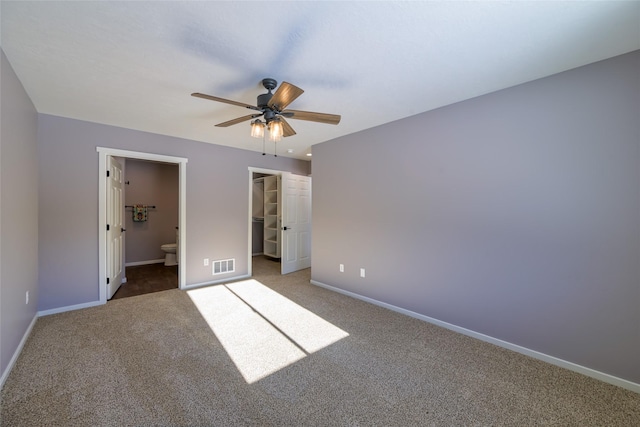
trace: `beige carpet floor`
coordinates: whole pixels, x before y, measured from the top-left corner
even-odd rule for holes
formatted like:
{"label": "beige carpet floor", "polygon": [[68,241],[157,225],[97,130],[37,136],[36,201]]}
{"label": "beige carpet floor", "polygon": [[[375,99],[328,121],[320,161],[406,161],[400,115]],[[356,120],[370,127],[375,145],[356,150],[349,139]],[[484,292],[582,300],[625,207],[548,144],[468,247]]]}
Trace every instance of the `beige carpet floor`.
{"label": "beige carpet floor", "polygon": [[255,259],[254,280],[204,288],[191,292],[172,290],[112,301],[103,306],[43,317],[38,320],[2,391],[1,426],[636,426],[640,425],[640,395],[527,357],[309,284],[310,270],[279,276],[277,263]]}

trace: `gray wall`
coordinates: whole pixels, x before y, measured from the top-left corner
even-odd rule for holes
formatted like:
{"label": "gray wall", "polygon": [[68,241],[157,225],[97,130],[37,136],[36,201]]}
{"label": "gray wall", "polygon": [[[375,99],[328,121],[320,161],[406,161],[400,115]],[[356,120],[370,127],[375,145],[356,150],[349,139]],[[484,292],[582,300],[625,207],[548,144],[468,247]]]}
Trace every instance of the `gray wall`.
{"label": "gray wall", "polygon": [[175,165],[132,159],[126,159],[125,180],[128,184],[124,186],[125,198],[125,205],[145,204],[157,207],[148,209],[148,220],[143,222],[134,222],[132,218],[132,208],[125,209],[125,232],[126,262],[141,262],[160,259],[164,259],[165,254],[159,247],[164,244],[176,242],[176,229],[178,225],[179,197],[179,167]]}
{"label": "gray wall", "polygon": [[[236,258],[235,275],[247,274],[248,234],[249,167],[283,170],[303,175],[308,175],[309,163],[284,157],[262,156],[260,153],[64,118],[41,114],[38,118],[39,155],[41,162],[40,172],[42,177],[40,192],[40,253],[39,310],[45,310],[97,301],[99,297],[98,280],[98,159],[97,146],[188,158],[186,198],[187,245],[186,277],[187,285],[210,282],[227,276],[211,276],[211,267],[203,266],[203,258],[218,259]],[[223,131],[212,130],[224,137]]]}
{"label": "gray wall", "polygon": [[[0,230],[1,234],[0,255],[0,372],[3,376],[9,363],[36,313],[38,294],[38,168],[37,145],[37,112],[5,56],[1,51],[0,77],[1,96],[0,117],[1,126],[0,137]],[[30,295],[29,305],[25,304],[25,295],[28,291]]]}
{"label": "gray wall", "polygon": [[[640,384],[640,51],[621,56],[313,146],[314,207],[312,279]],[[360,267],[366,268],[366,279],[357,276]],[[345,264],[346,272],[338,273],[339,262]]]}

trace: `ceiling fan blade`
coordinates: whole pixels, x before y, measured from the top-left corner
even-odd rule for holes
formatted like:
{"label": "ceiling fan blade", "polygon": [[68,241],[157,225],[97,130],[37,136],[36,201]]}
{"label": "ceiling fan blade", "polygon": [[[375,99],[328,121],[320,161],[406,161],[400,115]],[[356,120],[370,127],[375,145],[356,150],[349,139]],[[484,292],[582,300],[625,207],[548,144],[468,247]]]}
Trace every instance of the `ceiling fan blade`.
{"label": "ceiling fan blade", "polygon": [[286,137],[295,135],[296,133],[295,131],[286,120],[282,117],[279,118],[279,119],[283,126],[283,136]]}
{"label": "ceiling fan blade", "polygon": [[262,111],[261,109],[255,106],[248,104],[240,102],[213,96],[200,93],[192,93],[191,96],[197,97],[201,98],[215,101],[229,104],[247,108],[255,110]]}
{"label": "ceiling fan blade", "polygon": [[245,116],[244,116],[231,120],[221,123],[214,125],[217,127],[226,127],[240,123],[260,116],[263,114],[253,114]]}
{"label": "ceiling fan blade", "polygon": [[287,82],[282,82],[273,95],[273,97],[269,100],[268,105],[271,108],[281,111],[303,93],[305,91],[298,87]]}
{"label": "ceiling fan blade", "polygon": [[340,115],[322,113],[302,111],[296,110],[286,110],[281,113],[286,117],[292,119],[303,120],[336,125],[340,123],[341,117]]}

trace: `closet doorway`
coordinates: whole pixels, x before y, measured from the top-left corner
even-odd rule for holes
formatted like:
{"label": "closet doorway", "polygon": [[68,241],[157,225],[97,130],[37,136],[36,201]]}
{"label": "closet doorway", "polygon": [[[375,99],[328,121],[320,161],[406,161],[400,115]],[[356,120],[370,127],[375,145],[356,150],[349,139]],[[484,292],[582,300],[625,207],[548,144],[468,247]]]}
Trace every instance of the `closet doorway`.
{"label": "closet doorway", "polygon": [[291,272],[311,267],[311,177],[296,175],[289,172],[254,168],[249,168],[249,228],[248,257],[249,275],[252,275],[252,260],[254,256],[262,256],[274,262],[279,262],[281,274],[287,274]]}

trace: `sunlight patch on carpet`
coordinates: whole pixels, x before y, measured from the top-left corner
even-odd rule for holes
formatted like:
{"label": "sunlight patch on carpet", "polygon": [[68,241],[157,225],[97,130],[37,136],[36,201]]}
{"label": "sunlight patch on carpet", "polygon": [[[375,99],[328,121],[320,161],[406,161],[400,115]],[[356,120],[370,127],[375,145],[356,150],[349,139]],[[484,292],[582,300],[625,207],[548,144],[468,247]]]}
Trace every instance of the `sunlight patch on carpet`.
{"label": "sunlight patch on carpet", "polygon": [[304,358],[308,354],[315,352],[336,342],[349,334],[306,309],[255,280],[252,279],[225,285],[214,286],[188,291],[187,293],[236,366],[247,383],[252,383],[261,379]]}

